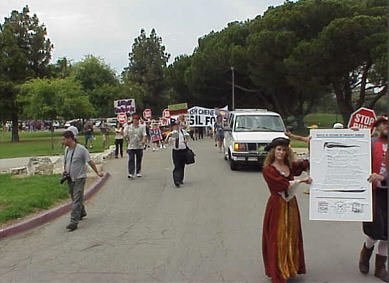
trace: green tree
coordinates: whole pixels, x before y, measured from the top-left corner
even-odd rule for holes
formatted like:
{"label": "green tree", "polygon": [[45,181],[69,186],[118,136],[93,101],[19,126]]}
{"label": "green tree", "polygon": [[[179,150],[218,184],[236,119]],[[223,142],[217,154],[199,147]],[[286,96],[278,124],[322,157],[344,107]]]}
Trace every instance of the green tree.
{"label": "green tree", "polygon": [[[375,104],[387,91],[386,66],[387,50],[382,47],[387,45],[387,33],[386,16],[377,16],[357,15],[352,17],[336,19],[323,29],[318,37],[308,42],[302,42],[292,55],[288,62],[291,71],[300,74],[299,78],[294,77],[294,82],[303,86],[314,80],[320,81],[322,85],[330,87],[336,97],[337,103],[344,120],[348,121],[352,112],[363,106],[374,109]],[[305,77],[301,78],[301,74],[309,74],[309,78]]]}
{"label": "green tree", "polygon": [[22,12],[12,11],[10,17],[6,18],[4,22],[0,27],[0,83],[3,87],[0,92],[1,108],[1,112],[5,113],[7,119],[11,119],[13,123],[12,136],[12,142],[19,142],[18,125],[19,115],[21,110],[17,102],[19,93],[20,85],[29,79],[39,77],[43,77],[47,75],[49,71],[48,65],[51,58],[51,51],[53,47],[50,41],[46,36],[47,32],[46,28],[43,24],[39,24],[39,20],[36,15],[30,16],[30,12],[28,6],[23,8]]}
{"label": "green tree", "polygon": [[162,44],[162,38],[157,35],[155,30],[153,28],[148,38],[144,29],[142,29],[140,35],[136,38],[132,47],[132,50],[129,54],[129,65],[122,73],[123,80],[130,81],[139,85],[145,89],[147,93],[143,98],[142,104],[146,107],[150,107],[155,112],[162,110],[162,105],[165,105],[165,101],[162,101],[163,97],[163,93],[166,87],[164,75],[164,69],[165,69],[170,56],[165,50],[165,48]]}
{"label": "green tree", "polygon": [[83,60],[75,64],[72,68],[72,73],[75,79],[81,83],[83,89],[87,94],[91,103],[96,110],[96,115],[100,117],[108,117],[113,115],[113,101],[118,98],[119,92],[119,81],[114,70],[112,70],[110,66],[105,63],[103,59],[88,54]]}
{"label": "green tree", "polygon": [[84,93],[80,84],[80,83],[69,77],[64,79],[33,79],[24,83],[20,89],[19,104],[24,105],[24,115],[29,118],[47,120],[51,120],[51,124],[52,138],[53,136],[53,121],[60,118],[68,119],[75,118],[88,118],[95,113],[93,106],[88,102],[88,96]]}

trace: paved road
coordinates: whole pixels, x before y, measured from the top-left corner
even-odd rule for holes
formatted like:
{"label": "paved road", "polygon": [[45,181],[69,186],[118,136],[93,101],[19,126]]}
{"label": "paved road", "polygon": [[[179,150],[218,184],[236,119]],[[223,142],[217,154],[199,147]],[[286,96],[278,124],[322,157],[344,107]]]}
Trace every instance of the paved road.
{"label": "paved road", "polygon": [[[209,140],[191,144],[197,153],[197,163],[187,169],[186,185],[179,189],[173,187],[171,177],[172,167],[169,150],[153,153],[149,150],[145,153],[143,177],[135,180],[128,180],[125,173],[125,159],[113,160],[107,164],[112,177],[98,194],[87,204],[88,216],[76,231],[69,233],[64,228],[68,221],[67,215],[43,226],[0,242],[0,282],[192,282],[270,282],[264,275],[260,246],[261,227],[266,202],[269,194],[261,174],[255,170],[232,172]],[[323,282],[332,283],[382,282],[371,276],[366,277],[359,274],[357,270],[358,253],[362,242],[361,224],[357,223],[333,223],[308,221],[308,195],[298,194],[302,218],[308,274],[291,281],[307,283]]]}

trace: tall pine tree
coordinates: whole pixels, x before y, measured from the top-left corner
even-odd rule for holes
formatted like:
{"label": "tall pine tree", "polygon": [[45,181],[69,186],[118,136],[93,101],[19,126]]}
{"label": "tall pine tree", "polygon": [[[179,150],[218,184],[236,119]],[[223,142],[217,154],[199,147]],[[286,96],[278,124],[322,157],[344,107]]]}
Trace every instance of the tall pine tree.
{"label": "tall pine tree", "polygon": [[143,98],[142,104],[146,107],[150,107],[154,111],[160,111],[164,104],[163,98],[162,94],[165,88],[164,71],[170,56],[165,50],[165,46],[162,45],[162,38],[157,35],[155,30],[153,28],[148,38],[144,29],[142,29],[140,35],[136,38],[132,47],[132,50],[129,54],[129,66],[123,71],[123,80],[136,83],[146,89],[147,93]]}

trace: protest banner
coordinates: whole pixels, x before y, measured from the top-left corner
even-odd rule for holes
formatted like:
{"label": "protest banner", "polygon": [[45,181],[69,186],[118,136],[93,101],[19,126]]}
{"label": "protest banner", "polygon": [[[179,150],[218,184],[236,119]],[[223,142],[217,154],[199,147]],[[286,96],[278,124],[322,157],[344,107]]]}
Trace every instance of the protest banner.
{"label": "protest banner", "polygon": [[200,107],[193,107],[188,110],[189,120],[189,126],[192,127],[213,127],[216,120],[216,116],[215,109],[211,109]]}
{"label": "protest banner", "polygon": [[135,103],[135,99],[122,99],[118,100],[115,100],[114,103],[114,108],[115,114],[122,113],[130,114],[130,115],[135,113],[136,111]]}
{"label": "protest banner", "polygon": [[309,220],[354,221],[372,221],[372,186],[367,180],[371,173],[371,137],[369,129],[363,129],[358,131],[354,131],[349,129],[317,129],[309,131],[312,138],[310,142],[310,174],[313,180],[310,192],[310,211]]}

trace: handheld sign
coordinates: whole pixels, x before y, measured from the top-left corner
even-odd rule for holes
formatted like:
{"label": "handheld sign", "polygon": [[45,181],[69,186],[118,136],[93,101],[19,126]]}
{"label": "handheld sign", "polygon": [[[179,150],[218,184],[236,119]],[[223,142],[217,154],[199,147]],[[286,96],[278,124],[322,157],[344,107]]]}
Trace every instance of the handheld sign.
{"label": "handheld sign", "polygon": [[362,107],[353,113],[352,114],[349,121],[348,126],[348,128],[362,128],[360,129],[367,128],[372,130],[370,131],[373,131],[372,126],[376,120],[376,116],[374,110]]}
{"label": "handheld sign", "polygon": [[182,103],[180,104],[168,105],[168,110],[169,108],[170,115],[175,116],[185,114],[187,114],[188,110],[188,106],[187,103]]}
{"label": "handheld sign", "polygon": [[147,120],[151,119],[152,113],[151,109],[145,109],[143,112],[143,116],[145,120]]}
{"label": "handheld sign", "polygon": [[127,121],[127,117],[126,113],[118,113],[117,116],[117,121],[120,123],[125,123]]}
{"label": "handheld sign", "polygon": [[163,118],[168,119],[170,119],[171,115],[169,109],[165,109],[164,111],[163,109]]}
{"label": "handheld sign", "polygon": [[134,114],[136,111],[135,103],[135,99],[123,99],[119,100],[115,100],[114,103],[114,110],[116,114],[121,113]]}

